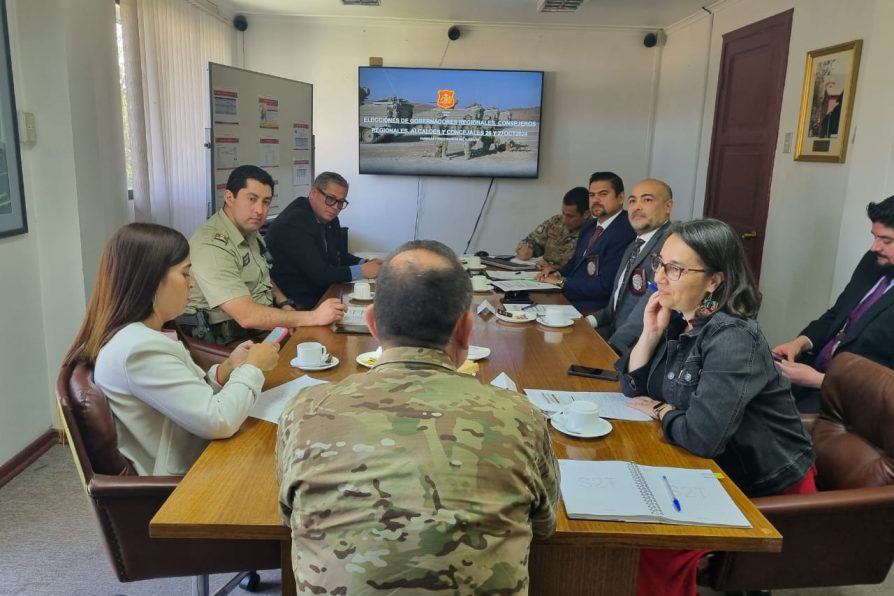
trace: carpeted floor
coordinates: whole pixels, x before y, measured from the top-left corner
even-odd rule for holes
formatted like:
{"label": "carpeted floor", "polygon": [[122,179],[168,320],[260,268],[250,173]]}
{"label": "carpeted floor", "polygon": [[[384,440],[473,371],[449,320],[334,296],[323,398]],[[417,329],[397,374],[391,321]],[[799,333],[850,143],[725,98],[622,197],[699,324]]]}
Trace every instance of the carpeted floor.
{"label": "carpeted floor", "polygon": [[[189,595],[193,581],[189,578],[153,580],[123,584],[117,581],[102,544],[90,504],[82,489],[67,446],[55,446],[32,466],[0,490],[0,579],[0,595],[29,596],[114,596],[119,595],[146,596]],[[877,586],[777,591],[773,596],[894,596],[894,571],[885,583]],[[280,594],[279,571],[261,572],[262,583],[258,594]],[[223,585],[229,577],[220,575],[212,578],[212,590]],[[710,591],[700,591],[705,596],[716,594]],[[233,594],[248,594],[238,589]]]}

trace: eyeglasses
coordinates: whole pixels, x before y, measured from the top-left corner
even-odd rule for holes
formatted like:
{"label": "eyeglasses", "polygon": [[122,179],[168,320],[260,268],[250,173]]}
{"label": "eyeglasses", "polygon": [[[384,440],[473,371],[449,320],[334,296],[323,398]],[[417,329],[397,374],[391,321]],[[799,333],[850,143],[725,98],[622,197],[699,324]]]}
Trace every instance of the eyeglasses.
{"label": "eyeglasses", "polygon": [[335,196],[331,195],[320,189],[317,189],[324,197],[325,204],[330,207],[337,205],[339,210],[344,210],[349,205],[349,201],[343,199],[339,199]]}
{"label": "eyeglasses", "polygon": [[653,253],[650,258],[653,271],[657,272],[659,268],[663,268],[668,279],[672,281],[678,281],[685,272],[705,272],[705,269],[689,268],[682,267],[671,263],[665,263],[659,254]]}

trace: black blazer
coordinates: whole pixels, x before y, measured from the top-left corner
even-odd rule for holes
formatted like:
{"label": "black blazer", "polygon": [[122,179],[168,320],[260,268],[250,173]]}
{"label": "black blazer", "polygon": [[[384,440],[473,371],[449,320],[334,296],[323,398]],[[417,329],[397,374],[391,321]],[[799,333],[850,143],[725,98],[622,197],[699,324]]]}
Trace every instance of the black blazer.
{"label": "black blazer", "polygon": [[[566,280],[563,291],[566,297],[578,310],[590,311],[604,307],[608,302],[613,290],[613,283],[619,268],[623,254],[627,246],[635,239],[636,235],[629,222],[627,212],[622,210],[600,236],[589,251],[585,252],[591,236],[598,223],[597,219],[591,219],[581,229],[574,254],[570,261],[558,271]],[[589,275],[587,268],[588,257],[599,254],[599,263],[598,274],[594,276]]]}
{"label": "black blazer", "polygon": [[297,197],[273,220],[265,237],[266,244],[273,259],[271,278],[283,293],[300,307],[313,309],[329,286],[335,283],[352,281],[350,266],[360,263],[359,258],[347,252],[346,248],[341,246],[341,229],[338,217],[327,224],[321,224],[317,219],[306,197]]}
{"label": "black blazer", "polygon": [[[894,288],[887,291],[857,322],[852,328],[848,329],[836,352],[851,352],[868,358],[890,368],[894,368]],[[808,325],[801,333],[810,339],[813,344],[813,353],[818,354],[826,343],[841,329],[851,312],[878,281],[881,276],[875,253],[867,252],[859,263],[847,285],[832,307],[819,318]]]}

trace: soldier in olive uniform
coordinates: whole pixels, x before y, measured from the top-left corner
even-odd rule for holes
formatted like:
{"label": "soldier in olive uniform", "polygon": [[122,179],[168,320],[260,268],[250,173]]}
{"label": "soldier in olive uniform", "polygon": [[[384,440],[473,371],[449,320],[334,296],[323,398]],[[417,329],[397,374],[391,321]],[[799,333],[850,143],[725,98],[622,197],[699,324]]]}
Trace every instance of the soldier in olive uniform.
{"label": "soldier in olive uniform", "polygon": [[255,335],[258,330],[269,330],[279,326],[291,327],[329,324],[343,316],[344,305],[336,299],[325,301],[312,311],[296,311],[271,282],[264,246],[257,232],[265,221],[272,199],[274,183],[271,176],[261,168],[247,165],[236,168],[228,179],[223,208],[200,227],[190,240],[191,274],[195,282],[185,314],[177,320],[192,336],[216,343],[227,344]]}
{"label": "soldier in olive uniform", "polygon": [[516,250],[516,255],[519,259],[526,260],[536,257],[541,257],[539,264],[545,264],[557,269],[563,267],[573,256],[580,230],[590,217],[588,190],[583,187],[577,187],[568,191],[564,196],[561,214],[554,215],[545,221],[520,242]]}
{"label": "soldier in olive uniform", "polygon": [[381,269],[374,305],[366,309],[367,324],[385,349],[376,366],[368,373],[351,375],[339,383],[306,388],[287,405],[279,421],[276,460],[281,512],[293,535],[292,561],[298,590],[321,594],[528,594],[528,561],[531,538],[548,536],[554,531],[558,501],[558,473],[544,416],[521,395],[480,383],[476,378],[456,373],[455,366],[465,360],[473,323],[470,281],[453,252],[435,241],[413,241],[399,248]]}

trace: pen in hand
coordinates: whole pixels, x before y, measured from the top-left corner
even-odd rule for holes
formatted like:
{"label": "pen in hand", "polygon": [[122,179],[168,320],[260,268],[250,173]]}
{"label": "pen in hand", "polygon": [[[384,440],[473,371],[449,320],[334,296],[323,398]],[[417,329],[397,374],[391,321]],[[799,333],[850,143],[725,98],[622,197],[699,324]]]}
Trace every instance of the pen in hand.
{"label": "pen in hand", "polygon": [[666,475],[662,475],[662,479],[665,486],[667,490],[668,494],[672,501],[674,507],[677,512],[681,512],[681,506],[679,501],[675,495]]}

